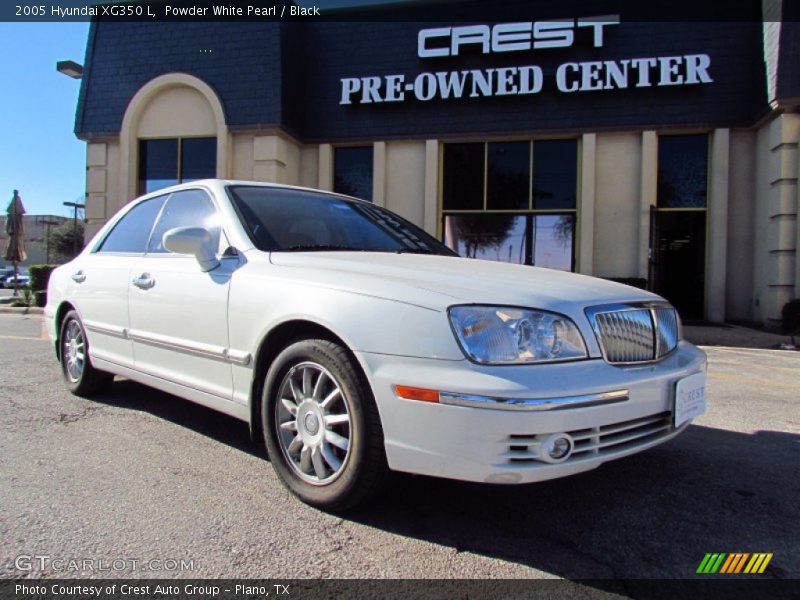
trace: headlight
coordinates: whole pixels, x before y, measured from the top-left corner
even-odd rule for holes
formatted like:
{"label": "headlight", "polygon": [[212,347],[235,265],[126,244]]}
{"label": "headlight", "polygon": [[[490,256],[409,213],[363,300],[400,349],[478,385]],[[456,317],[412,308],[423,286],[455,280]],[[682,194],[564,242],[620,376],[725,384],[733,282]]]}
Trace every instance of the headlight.
{"label": "headlight", "polygon": [[581,359],[587,357],[587,351],[582,337],[575,324],[565,316],[544,311],[505,307],[483,306],[454,306],[449,309],[449,317],[457,339],[466,356],[476,362],[486,364],[521,364]]}

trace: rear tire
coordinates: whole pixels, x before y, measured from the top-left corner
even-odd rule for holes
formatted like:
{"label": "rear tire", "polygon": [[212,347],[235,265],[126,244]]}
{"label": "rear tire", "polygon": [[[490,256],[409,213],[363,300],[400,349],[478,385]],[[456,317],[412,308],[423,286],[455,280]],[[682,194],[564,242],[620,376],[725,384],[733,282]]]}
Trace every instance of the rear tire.
{"label": "rear tire", "polygon": [[59,339],[59,356],[65,383],[70,392],[78,396],[89,396],[108,388],[113,381],[113,375],[109,373],[95,369],[92,365],[89,355],[89,347],[85,329],[76,311],[72,310],[67,313],[62,322]]}
{"label": "rear tire", "polygon": [[278,355],[268,371],[263,389],[261,413],[267,449],[276,473],[289,490],[309,505],[332,512],[344,511],[366,501],[383,490],[388,479],[389,472],[386,460],[381,423],[372,393],[363,375],[348,352],[337,343],[321,339],[308,339],[291,344]]}

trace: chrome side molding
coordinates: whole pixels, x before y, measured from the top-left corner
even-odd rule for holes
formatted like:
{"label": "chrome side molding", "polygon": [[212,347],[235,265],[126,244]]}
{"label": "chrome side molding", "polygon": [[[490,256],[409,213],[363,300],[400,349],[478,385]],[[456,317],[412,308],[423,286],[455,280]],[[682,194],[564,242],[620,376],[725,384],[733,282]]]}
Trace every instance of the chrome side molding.
{"label": "chrome side molding", "polygon": [[619,390],[592,394],[547,398],[505,398],[446,392],[439,392],[439,403],[457,406],[518,411],[538,411],[561,410],[575,408],[583,408],[627,401],[629,397],[629,390]]}

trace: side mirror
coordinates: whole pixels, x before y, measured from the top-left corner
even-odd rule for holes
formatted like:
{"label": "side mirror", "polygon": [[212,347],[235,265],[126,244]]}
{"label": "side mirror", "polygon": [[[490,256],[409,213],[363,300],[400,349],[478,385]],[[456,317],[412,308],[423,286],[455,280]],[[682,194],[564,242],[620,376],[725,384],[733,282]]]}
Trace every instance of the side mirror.
{"label": "side mirror", "polygon": [[193,255],[199,264],[202,271],[207,272],[216,268],[220,263],[216,255],[216,250],[211,233],[207,229],[199,227],[182,227],[169,230],[163,236],[163,245],[168,251],[179,254]]}

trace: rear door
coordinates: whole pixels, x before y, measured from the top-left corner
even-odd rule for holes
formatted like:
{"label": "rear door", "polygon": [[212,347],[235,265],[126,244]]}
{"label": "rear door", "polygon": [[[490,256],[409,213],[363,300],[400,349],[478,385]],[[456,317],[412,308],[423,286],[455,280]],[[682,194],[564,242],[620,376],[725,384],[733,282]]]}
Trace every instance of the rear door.
{"label": "rear door", "polygon": [[82,319],[87,332],[91,356],[127,367],[133,366],[133,348],[127,332],[129,326],[128,309],[128,298],[131,268],[145,253],[151,229],[165,201],[165,195],[143,201],[136,205],[123,216],[104,239],[96,250],[77,259],[71,273],[71,289],[68,294]]}

